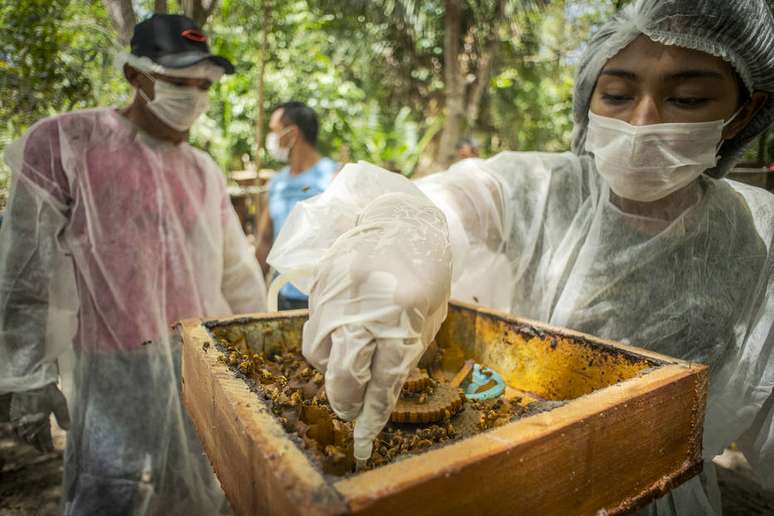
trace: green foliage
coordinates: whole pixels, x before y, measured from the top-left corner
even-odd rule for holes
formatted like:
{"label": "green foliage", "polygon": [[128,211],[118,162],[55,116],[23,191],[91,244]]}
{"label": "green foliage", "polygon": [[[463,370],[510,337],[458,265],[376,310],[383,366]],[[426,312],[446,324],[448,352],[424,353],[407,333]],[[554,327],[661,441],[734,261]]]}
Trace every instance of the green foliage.
{"label": "green foliage", "polygon": [[64,54],[59,49],[71,46],[73,34],[61,29],[69,2],[65,0],[27,0],[14,5],[8,4],[0,8],[0,22],[3,28],[0,46],[0,68],[3,72],[1,85],[3,93],[0,102],[0,115],[6,123],[15,126],[28,124],[41,112],[62,107],[70,107],[79,99],[90,94],[91,86],[72,56]]}
{"label": "green foliage", "polygon": [[569,148],[572,125],[572,97],[574,82],[574,65],[589,34],[608,18],[616,9],[612,2],[598,2],[593,7],[587,2],[555,2],[538,13],[531,13],[523,24],[519,40],[505,41],[501,50],[502,63],[491,80],[489,109],[485,113],[482,131],[488,140],[490,153],[507,149],[526,150],[564,151]]}
{"label": "green foliage", "polygon": [[[99,3],[64,0],[20,0],[0,5],[0,125],[0,151],[13,139],[19,136],[30,125],[41,118],[61,112],[124,100],[125,87],[113,68],[111,46],[115,36],[101,28],[108,25],[106,14]],[[5,163],[0,159],[0,183],[5,184],[7,172]]]}
{"label": "green foliage", "polygon": [[308,3],[300,0],[275,3],[272,10],[272,29],[269,39],[269,60],[265,74],[266,89],[264,106],[257,106],[258,63],[261,57],[261,9],[234,0],[225,2],[210,26],[215,35],[212,41],[213,49],[232,60],[240,72],[220,82],[213,96],[213,107],[204,123],[197,124],[194,140],[204,147],[227,169],[240,168],[244,161],[254,161],[258,155],[263,163],[278,167],[255,141],[255,122],[259,108],[266,113],[277,103],[293,99],[304,101],[317,111],[321,123],[319,147],[335,159],[365,160],[388,165],[405,173],[412,172],[427,141],[426,135],[437,133],[437,118],[421,119],[407,106],[393,102],[389,90],[375,88],[370,71],[361,67],[362,73],[353,73],[364,61],[351,62],[352,55],[342,49],[353,49],[366,39],[364,34],[351,34],[341,38],[332,26],[339,23],[334,16],[310,9]]}
{"label": "green foliage", "polygon": [[[238,72],[212,87],[210,112],[193,128],[193,142],[210,152],[226,172],[258,159],[265,165],[277,167],[255,141],[257,114],[284,100],[304,100],[317,111],[321,121],[320,150],[336,159],[368,160],[411,175],[432,150],[443,122],[444,90],[444,2],[440,0],[273,0],[271,4],[271,29],[265,49],[262,39],[264,0],[222,0],[206,28],[214,51],[232,59]],[[571,125],[571,98],[575,59],[589,33],[614,10],[614,0],[503,0],[469,0],[464,5],[462,33],[468,75],[493,40],[496,58],[484,87],[478,119],[467,127],[489,154],[504,149],[567,150]],[[0,127],[0,148],[41,117],[79,108],[127,104],[133,93],[112,61],[118,40],[101,0],[19,0],[0,8]],[[266,56],[265,101],[258,106],[259,62]],[[133,1],[139,20],[152,13],[154,0]],[[169,12],[179,12],[180,2],[168,1]],[[268,118],[264,116],[264,135]]]}
{"label": "green foliage", "polygon": [[90,105],[99,98],[99,94],[115,73],[110,67],[110,45],[114,35],[99,28],[107,24],[106,16],[100,4],[75,2],[67,0],[22,0],[0,6],[0,84],[3,94],[0,98],[0,117],[7,125],[6,130],[17,133],[42,116]]}

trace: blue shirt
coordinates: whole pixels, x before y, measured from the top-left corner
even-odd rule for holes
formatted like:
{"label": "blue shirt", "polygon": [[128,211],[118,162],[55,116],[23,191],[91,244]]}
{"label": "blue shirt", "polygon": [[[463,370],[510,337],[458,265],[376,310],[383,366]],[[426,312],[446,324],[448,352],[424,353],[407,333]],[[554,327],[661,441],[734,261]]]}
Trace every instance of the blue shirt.
{"label": "blue shirt", "polygon": [[[271,179],[268,189],[268,208],[273,227],[273,236],[275,240],[296,203],[310,198],[323,192],[333,178],[338,168],[338,164],[330,158],[323,157],[309,169],[297,175],[291,175],[289,167],[284,168],[275,176]],[[279,292],[286,298],[297,300],[304,300],[308,298],[291,284],[286,284]]]}

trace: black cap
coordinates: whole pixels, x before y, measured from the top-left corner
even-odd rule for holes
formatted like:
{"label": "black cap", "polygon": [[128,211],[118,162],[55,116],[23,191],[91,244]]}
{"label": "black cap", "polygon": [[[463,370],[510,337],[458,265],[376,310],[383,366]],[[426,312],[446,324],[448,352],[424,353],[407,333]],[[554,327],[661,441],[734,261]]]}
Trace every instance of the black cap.
{"label": "black cap", "polygon": [[165,67],[174,69],[185,68],[207,60],[223,68],[226,74],[234,74],[234,67],[228,60],[223,57],[211,54],[207,42],[207,37],[191,19],[181,15],[156,14],[136,25],[131,41],[131,53],[140,57],[147,57],[153,61]]}

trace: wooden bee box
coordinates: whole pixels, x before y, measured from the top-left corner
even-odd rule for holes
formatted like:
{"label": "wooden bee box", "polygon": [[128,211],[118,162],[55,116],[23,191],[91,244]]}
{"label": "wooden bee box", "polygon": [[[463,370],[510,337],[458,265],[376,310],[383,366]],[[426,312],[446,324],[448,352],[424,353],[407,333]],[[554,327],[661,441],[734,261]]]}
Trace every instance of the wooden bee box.
{"label": "wooden bee box", "polygon": [[553,408],[436,449],[345,478],[334,478],[323,474],[282,427],[265,402],[224,364],[210,332],[219,327],[241,333],[255,352],[278,346],[298,349],[306,311],[258,314],[214,321],[186,320],[177,327],[183,338],[183,395],[185,404],[236,515],[409,514],[413,516],[436,514],[523,514],[527,515],[622,514],[645,504],[700,472],[702,429],[709,369],[621,344],[459,303],[450,303],[448,317],[435,341],[444,349],[443,368],[453,372],[468,357],[501,373],[510,389],[547,400],[568,400]]}

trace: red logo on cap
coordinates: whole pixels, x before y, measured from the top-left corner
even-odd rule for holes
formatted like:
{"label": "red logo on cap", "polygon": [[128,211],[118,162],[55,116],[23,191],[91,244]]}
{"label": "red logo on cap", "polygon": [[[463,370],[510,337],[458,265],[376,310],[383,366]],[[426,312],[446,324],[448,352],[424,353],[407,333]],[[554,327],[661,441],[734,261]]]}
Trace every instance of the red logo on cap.
{"label": "red logo on cap", "polygon": [[181,36],[192,41],[199,42],[207,42],[207,36],[201,32],[197,30],[191,29],[187,29],[181,33]]}

